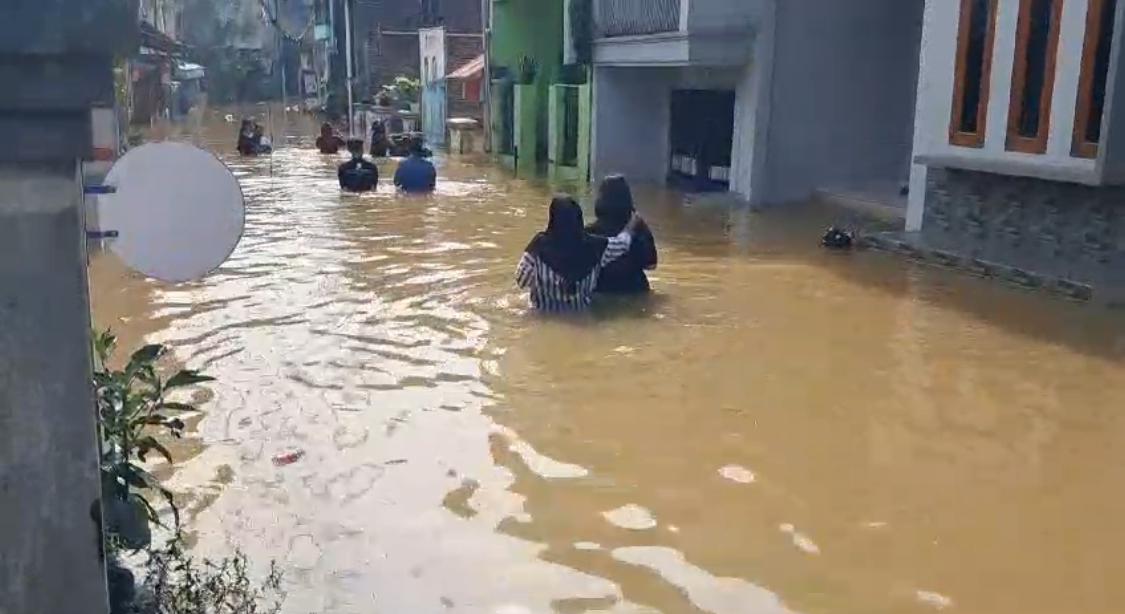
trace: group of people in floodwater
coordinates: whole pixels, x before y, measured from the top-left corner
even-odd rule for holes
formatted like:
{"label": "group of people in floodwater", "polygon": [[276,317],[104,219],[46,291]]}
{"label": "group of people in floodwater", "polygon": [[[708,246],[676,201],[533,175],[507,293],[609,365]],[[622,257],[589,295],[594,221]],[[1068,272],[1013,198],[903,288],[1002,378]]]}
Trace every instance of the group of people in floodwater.
{"label": "group of people in floodwater", "polygon": [[[378,167],[364,156],[364,140],[359,138],[344,139],[336,134],[331,124],[326,123],[321,126],[321,133],[316,142],[317,149],[324,154],[337,154],[341,145],[345,146],[352,158],[339,166],[337,173],[341,189],[355,193],[369,192],[377,188],[379,180]],[[436,169],[427,158],[431,155],[420,136],[410,137],[407,147],[406,156],[399,164],[394,177],[394,184],[397,189],[411,193],[430,193],[436,188]],[[384,157],[393,152],[382,121],[373,123],[370,152],[373,157]]]}
{"label": "group of people in floodwater", "polygon": [[658,257],[655,239],[649,227],[636,211],[631,189],[624,176],[612,175],[603,180],[599,187],[595,205],[596,220],[587,227],[584,223],[582,208],[571,195],[556,195],[550,203],[548,224],[545,230],[537,234],[526,247],[517,267],[516,281],[519,287],[528,292],[532,306],[542,313],[568,313],[585,311],[591,306],[596,294],[644,294],[651,291],[646,272],[657,268]]}
{"label": "group of people in floodwater", "polygon": [[251,119],[243,119],[240,125],[237,142],[237,149],[239,153],[245,156],[250,156],[266,154],[272,152],[272,144],[269,138],[265,136],[263,127],[255,121]]}
{"label": "group of people in floodwater", "polygon": [[[645,294],[651,290],[646,272],[657,268],[658,257],[655,239],[648,225],[637,213],[631,188],[624,175],[611,175],[599,184],[595,205],[596,220],[587,227],[580,204],[570,195],[556,195],[550,202],[547,227],[529,242],[518,264],[515,282],[528,293],[533,308],[544,313],[564,313],[585,311],[592,306],[596,294]],[[351,192],[366,192],[376,189],[379,179],[378,167],[364,156],[364,140],[359,138],[344,139],[337,135],[331,124],[324,123],[315,145],[322,154],[338,154],[341,147],[346,147],[352,158],[339,166],[337,175],[341,189]],[[428,193],[436,188],[436,171],[421,137],[408,141],[408,155],[400,162],[394,177],[395,187],[405,192]],[[261,128],[245,119],[239,138],[239,151],[247,155],[259,154]],[[379,158],[393,151],[382,124],[377,121],[372,131],[371,155]]]}

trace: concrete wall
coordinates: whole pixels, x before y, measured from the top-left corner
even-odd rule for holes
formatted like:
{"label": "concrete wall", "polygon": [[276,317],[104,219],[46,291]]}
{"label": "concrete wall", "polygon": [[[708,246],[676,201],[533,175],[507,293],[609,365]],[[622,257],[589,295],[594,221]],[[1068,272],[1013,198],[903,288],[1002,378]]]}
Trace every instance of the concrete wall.
{"label": "concrete wall", "polygon": [[[770,93],[769,140],[763,172],[755,183],[753,201],[778,202],[804,198],[817,188],[847,186],[887,180],[905,181],[908,175],[912,144],[919,40],[921,35],[922,0],[786,0],[777,3]],[[738,182],[740,189],[748,183],[744,176]],[[745,84],[742,91],[751,92],[754,85]],[[740,125],[749,120],[744,110]],[[953,0],[938,0],[953,5]]]}
{"label": "concrete wall", "polygon": [[678,69],[597,67],[594,71],[594,110],[592,142],[592,171],[595,181],[614,173],[624,173],[632,180],[640,182],[660,182],[665,179],[669,153],[669,134],[668,125],[670,109],[669,93],[678,75]]}
{"label": "concrete wall", "polygon": [[100,506],[90,359],[90,324],[85,273],[84,231],[77,161],[65,165],[0,165],[0,323],[0,434],[0,613],[107,612],[105,578],[100,555],[101,533],[91,513]]}
{"label": "concrete wall", "polygon": [[757,3],[756,12],[753,17],[754,29],[754,38],[750,62],[741,70],[736,87],[736,101],[732,149],[731,190],[755,205],[763,201],[766,193],[765,166],[769,141],[769,126],[771,111],[771,90],[773,79],[776,26],[776,3],[767,0]]}
{"label": "concrete wall", "polygon": [[681,23],[688,31],[730,30],[745,26],[752,22],[753,18],[763,10],[763,5],[767,4],[768,0],[682,0],[681,11]]}

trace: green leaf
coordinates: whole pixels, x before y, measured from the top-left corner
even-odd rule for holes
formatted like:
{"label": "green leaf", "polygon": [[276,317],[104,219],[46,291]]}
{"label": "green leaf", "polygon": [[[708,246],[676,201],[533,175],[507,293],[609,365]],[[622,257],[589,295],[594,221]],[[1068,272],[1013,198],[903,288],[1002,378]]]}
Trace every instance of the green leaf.
{"label": "green leaf", "polygon": [[164,354],[166,350],[165,346],[158,344],[151,344],[142,347],[133,353],[130,359],[128,370],[141,367],[143,365],[151,363]]}
{"label": "green leaf", "polygon": [[146,489],[150,489],[158,493],[166,500],[170,507],[173,514],[175,525],[178,529],[180,522],[179,510],[175,504],[173,493],[162,486],[156,477],[144,470],[130,463],[123,463],[124,467],[124,472],[123,476],[128,484],[136,488]]}
{"label": "green leaf", "polygon": [[143,462],[148,452],[152,450],[156,451],[170,463],[174,462],[170,452],[152,436],[147,436],[137,440],[137,446],[138,450],[137,455]]}
{"label": "green leaf", "polygon": [[179,387],[188,386],[205,382],[214,381],[213,377],[207,376],[193,370],[183,370],[171,377],[165,384],[165,390]]}
{"label": "green leaf", "polygon": [[104,363],[107,362],[116,345],[117,339],[115,335],[113,335],[111,331],[107,329],[96,336],[94,342],[94,346],[96,354],[104,369]]}
{"label": "green leaf", "polygon": [[199,411],[195,406],[189,404],[176,402],[164,402],[159,405],[159,408],[177,411]]}

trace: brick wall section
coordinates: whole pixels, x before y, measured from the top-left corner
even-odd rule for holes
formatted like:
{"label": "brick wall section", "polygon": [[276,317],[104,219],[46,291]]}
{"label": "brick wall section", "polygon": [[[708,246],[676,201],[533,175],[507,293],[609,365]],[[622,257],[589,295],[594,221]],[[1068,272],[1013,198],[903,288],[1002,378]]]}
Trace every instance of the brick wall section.
{"label": "brick wall section", "polygon": [[927,245],[1039,273],[1096,285],[1106,284],[1117,287],[1125,284],[1125,187],[1097,187],[977,172],[933,168],[929,170],[922,236]]}
{"label": "brick wall section", "polygon": [[[429,19],[423,14],[423,0],[357,0],[354,29],[357,42],[363,45],[363,56],[359,75],[361,98],[374,96],[382,84],[389,83],[397,75],[404,74],[416,78],[419,73],[419,53],[417,32],[420,27],[444,25],[449,33],[468,33],[479,34],[481,30],[480,0],[441,0],[437,19]],[[412,37],[400,33],[413,33]]]}
{"label": "brick wall section", "polygon": [[[446,41],[446,67],[447,73],[451,73],[483,53],[481,37],[453,36],[447,34]],[[462,96],[462,83],[457,81],[449,81],[447,95],[447,117],[468,117],[483,121],[483,104],[479,101],[466,101]]]}

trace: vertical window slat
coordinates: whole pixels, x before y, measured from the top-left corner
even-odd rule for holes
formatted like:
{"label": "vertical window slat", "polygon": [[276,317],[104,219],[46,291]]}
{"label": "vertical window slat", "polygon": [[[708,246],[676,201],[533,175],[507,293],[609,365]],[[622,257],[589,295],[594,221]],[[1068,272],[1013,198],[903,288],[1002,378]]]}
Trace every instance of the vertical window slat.
{"label": "vertical window slat", "polygon": [[1081,72],[1076,107],[1076,115],[1071,154],[1076,157],[1091,158],[1097,157],[1101,134],[1101,128],[1105,99],[1105,92],[1114,30],[1117,0],[1090,0],[1088,11]]}
{"label": "vertical window slat", "polygon": [[1046,150],[1049,132],[1063,0],[1021,0],[1016,43],[1006,145],[1008,150],[1042,155]]}
{"label": "vertical window slat", "polygon": [[983,147],[985,137],[997,8],[997,0],[961,0],[952,112],[949,134],[951,144],[969,147]]}

